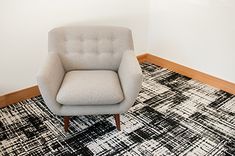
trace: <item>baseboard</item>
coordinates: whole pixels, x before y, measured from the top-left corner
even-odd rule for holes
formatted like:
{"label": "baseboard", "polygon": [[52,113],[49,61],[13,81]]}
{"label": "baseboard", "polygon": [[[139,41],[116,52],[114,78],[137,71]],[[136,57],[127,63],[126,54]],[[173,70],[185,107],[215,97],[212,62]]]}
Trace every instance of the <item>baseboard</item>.
{"label": "baseboard", "polygon": [[2,108],[8,106],[8,105],[16,103],[20,101],[40,95],[40,90],[39,92],[38,86],[34,86],[24,89],[13,92],[2,96],[0,96],[0,108]]}
{"label": "baseboard", "polygon": [[190,68],[173,62],[156,56],[151,54],[147,54],[145,59],[146,61],[162,67],[164,67],[168,69],[183,75],[194,79],[204,83],[215,87],[230,93],[233,94],[235,94],[235,83],[229,82],[216,77]]}
{"label": "baseboard", "polygon": [[[194,79],[210,85],[233,94],[235,94],[235,84],[231,82],[226,81],[204,73],[190,68],[173,62],[156,56],[148,53],[144,53],[146,54],[138,55],[137,58],[140,63],[145,62],[153,63],[153,64],[164,67],[168,69],[183,75]],[[40,90],[39,92],[38,86],[34,86],[14,92],[1,96],[0,97],[0,108],[6,107],[7,106],[32,97],[40,95]]]}
{"label": "baseboard", "polygon": [[146,59],[149,54],[147,53],[143,53],[145,54],[138,55],[137,58],[140,63],[147,61]]}

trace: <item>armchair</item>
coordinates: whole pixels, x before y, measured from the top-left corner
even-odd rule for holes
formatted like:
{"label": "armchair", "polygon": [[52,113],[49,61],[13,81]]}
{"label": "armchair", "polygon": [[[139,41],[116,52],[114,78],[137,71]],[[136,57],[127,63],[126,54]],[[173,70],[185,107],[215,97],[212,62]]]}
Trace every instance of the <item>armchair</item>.
{"label": "armchair", "polygon": [[121,27],[101,26],[78,26],[74,27],[61,27],[53,29],[49,33],[49,53],[45,62],[37,75],[37,82],[42,96],[49,109],[56,115],[64,116],[64,125],[65,131],[68,131],[69,121],[69,116],[100,114],[115,114],[116,127],[120,131],[120,118],[119,114],[127,111],[133,105],[138,94],[141,88],[142,80],[142,73],[139,65],[133,50],[133,44],[131,32],[129,29]]}

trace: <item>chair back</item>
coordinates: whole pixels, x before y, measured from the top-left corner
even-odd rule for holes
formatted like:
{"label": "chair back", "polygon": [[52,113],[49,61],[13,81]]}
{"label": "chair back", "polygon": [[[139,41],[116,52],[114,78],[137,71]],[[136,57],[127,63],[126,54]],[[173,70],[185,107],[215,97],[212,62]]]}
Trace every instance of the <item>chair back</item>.
{"label": "chair back", "polygon": [[84,69],[98,69],[117,70],[119,66],[123,52],[127,50],[133,50],[133,44],[131,31],[127,28],[122,27],[104,26],[72,26],[68,27],[61,27],[53,29],[49,33],[48,46],[49,52],[59,53],[58,54],[63,64],[66,71]]}

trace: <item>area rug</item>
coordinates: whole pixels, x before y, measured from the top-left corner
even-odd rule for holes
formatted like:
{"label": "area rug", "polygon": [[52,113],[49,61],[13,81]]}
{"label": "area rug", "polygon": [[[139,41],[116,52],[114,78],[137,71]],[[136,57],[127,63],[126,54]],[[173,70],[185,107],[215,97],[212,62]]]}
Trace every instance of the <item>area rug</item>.
{"label": "area rug", "polygon": [[6,156],[41,155],[76,155],[87,156],[91,155],[104,156],[110,155],[135,156],[181,156],[185,155],[192,156],[235,156],[235,96],[231,94],[168,70],[164,68],[147,63],[141,64],[144,76],[144,79],[141,91],[134,106],[126,113],[121,114],[121,131],[116,130],[114,119],[113,115],[80,116],[72,117],[70,127],[68,133],[64,133],[63,124],[63,119],[49,111],[44,102],[41,96],[35,97],[4,108],[0,110],[0,155]]}

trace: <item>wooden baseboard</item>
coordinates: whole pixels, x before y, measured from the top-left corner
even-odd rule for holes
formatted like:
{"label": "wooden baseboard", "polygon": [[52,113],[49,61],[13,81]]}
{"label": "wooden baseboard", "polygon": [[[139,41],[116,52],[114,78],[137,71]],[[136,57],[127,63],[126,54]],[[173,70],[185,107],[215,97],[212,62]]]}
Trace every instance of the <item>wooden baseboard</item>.
{"label": "wooden baseboard", "polygon": [[140,63],[147,61],[146,59],[148,55],[148,53],[143,53],[145,54],[138,55],[137,58]]}
{"label": "wooden baseboard", "polygon": [[2,108],[8,106],[8,105],[16,103],[20,101],[40,95],[40,90],[39,92],[38,86],[35,86],[31,87],[24,89],[13,92],[2,96],[0,96],[0,108]]}
{"label": "wooden baseboard", "polygon": [[230,93],[233,94],[235,94],[235,84],[210,75],[196,70],[190,68],[173,62],[156,56],[151,54],[147,54],[145,60],[148,62],[161,66],[178,73],[191,78],[199,81],[204,83],[215,87]]}
{"label": "wooden baseboard", "polygon": [[[147,62],[155,64],[163,67],[168,68],[168,69],[183,75],[194,79],[210,85],[233,94],[235,94],[235,84],[215,77],[196,70],[187,67],[173,62],[153,55],[151,54],[146,53],[141,55],[137,56],[137,58],[140,63],[145,62]],[[0,97],[0,108],[2,108],[7,106],[32,97],[40,95],[40,90],[39,92],[38,86],[33,86],[28,88],[11,93],[1,96]]]}

